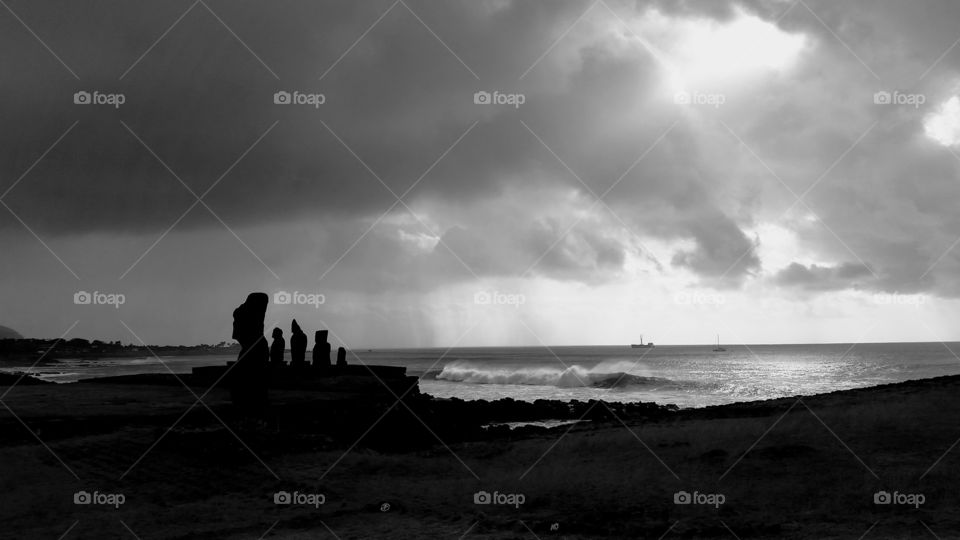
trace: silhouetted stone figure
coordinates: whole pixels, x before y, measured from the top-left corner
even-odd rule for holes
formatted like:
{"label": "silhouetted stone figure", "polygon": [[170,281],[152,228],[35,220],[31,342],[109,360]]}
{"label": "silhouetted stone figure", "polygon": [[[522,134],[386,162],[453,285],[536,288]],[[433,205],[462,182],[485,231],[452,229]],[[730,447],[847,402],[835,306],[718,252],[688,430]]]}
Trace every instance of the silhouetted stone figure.
{"label": "silhouetted stone figure", "polygon": [[301,367],[305,366],[305,355],[307,344],[307,337],[294,318],[291,325],[291,338],[290,342],[291,354],[291,367]]}
{"label": "silhouetted stone figure", "polygon": [[347,366],[346,357],[346,351],[344,347],[339,347],[337,353],[337,358],[336,367],[343,367]]}
{"label": "silhouetted stone figure", "polygon": [[245,302],[233,311],[233,327],[232,338],[237,340],[241,346],[237,364],[233,367],[230,381],[231,393],[234,404],[243,407],[258,407],[267,404],[267,367],[269,352],[267,341],[263,334],[265,313],[269,300],[267,294],[261,292],[249,293]]}
{"label": "silhouetted stone figure", "polygon": [[270,361],[272,366],[280,366],[284,365],[284,353],[286,345],[281,328],[274,328],[272,334],[273,341],[270,348]]}
{"label": "silhouetted stone figure", "polygon": [[327,341],[328,331],[326,330],[319,330],[315,332],[315,345],[312,352],[312,367],[319,369],[328,369],[331,365],[330,360],[331,346]]}

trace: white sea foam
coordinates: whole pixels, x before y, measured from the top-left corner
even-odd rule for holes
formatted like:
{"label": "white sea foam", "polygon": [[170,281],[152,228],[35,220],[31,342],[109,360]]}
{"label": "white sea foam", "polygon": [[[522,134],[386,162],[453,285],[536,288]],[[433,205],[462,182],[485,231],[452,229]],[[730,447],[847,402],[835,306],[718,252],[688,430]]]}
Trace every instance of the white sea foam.
{"label": "white sea foam", "polygon": [[565,388],[599,386],[607,387],[634,384],[658,384],[669,383],[669,380],[653,377],[644,377],[629,372],[636,369],[636,364],[628,361],[617,361],[603,362],[588,368],[577,365],[566,366],[508,367],[485,366],[478,363],[466,361],[454,361],[444,366],[441,372],[435,376],[437,380],[478,384],[501,384],[551,386]]}

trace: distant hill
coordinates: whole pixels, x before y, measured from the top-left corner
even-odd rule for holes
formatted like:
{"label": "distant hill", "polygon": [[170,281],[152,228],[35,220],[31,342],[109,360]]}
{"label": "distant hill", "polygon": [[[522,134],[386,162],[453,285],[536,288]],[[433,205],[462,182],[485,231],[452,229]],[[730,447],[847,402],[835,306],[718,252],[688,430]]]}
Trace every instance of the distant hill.
{"label": "distant hill", "polygon": [[23,339],[23,336],[16,331],[10,328],[4,326],[0,326],[0,339]]}

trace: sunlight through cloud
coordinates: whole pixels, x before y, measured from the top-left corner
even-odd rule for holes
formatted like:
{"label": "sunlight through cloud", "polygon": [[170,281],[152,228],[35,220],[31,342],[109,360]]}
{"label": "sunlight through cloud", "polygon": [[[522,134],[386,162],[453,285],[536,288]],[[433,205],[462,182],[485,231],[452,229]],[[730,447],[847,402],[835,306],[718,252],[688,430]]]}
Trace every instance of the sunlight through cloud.
{"label": "sunlight through cloud", "polygon": [[774,24],[738,9],[736,15],[729,21],[718,21],[705,18],[677,18],[668,16],[654,10],[648,11],[641,21],[641,31],[659,50],[658,59],[668,72],[673,91],[687,89],[688,85],[701,85],[741,81],[746,77],[766,71],[787,70],[795,61],[808,42],[804,35],[784,32]]}
{"label": "sunlight through cloud", "polygon": [[944,146],[954,146],[960,143],[960,97],[954,96],[939,106],[937,111],[926,116],[924,120],[924,126],[925,132],[928,137]]}

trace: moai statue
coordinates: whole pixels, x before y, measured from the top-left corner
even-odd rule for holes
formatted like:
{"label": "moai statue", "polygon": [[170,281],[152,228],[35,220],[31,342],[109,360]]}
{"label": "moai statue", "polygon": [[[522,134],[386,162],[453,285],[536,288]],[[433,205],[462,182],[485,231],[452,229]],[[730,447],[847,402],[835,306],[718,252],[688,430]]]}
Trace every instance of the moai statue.
{"label": "moai statue", "polygon": [[305,355],[307,343],[307,337],[294,318],[291,325],[291,338],[290,342],[291,354],[291,367],[295,367],[300,368],[305,366]]}
{"label": "moai statue", "polygon": [[272,334],[273,340],[270,349],[270,362],[272,366],[284,366],[284,354],[286,345],[281,328],[274,328]]}
{"label": "moai statue", "polygon": [[236,365],[232,369],[230,380],[231,395],[234,404],[246,408],[254,408],[266,405],[268,400],[267,385],[267,370],[269,351],[266,339],[263,334],[265,313],[269,300],[267,294],[261,292],[249,293],[245,302],[233,311],[233,327],[232,338],[240,342],[241,348]]}
{"label": "moai statue", "polygon": [[315,332],[315,345],[312,352],[312,366],[317,369],[328,369],[331,365],[330,359],[331,345],[327,342],[328,330],[319,330]]}

